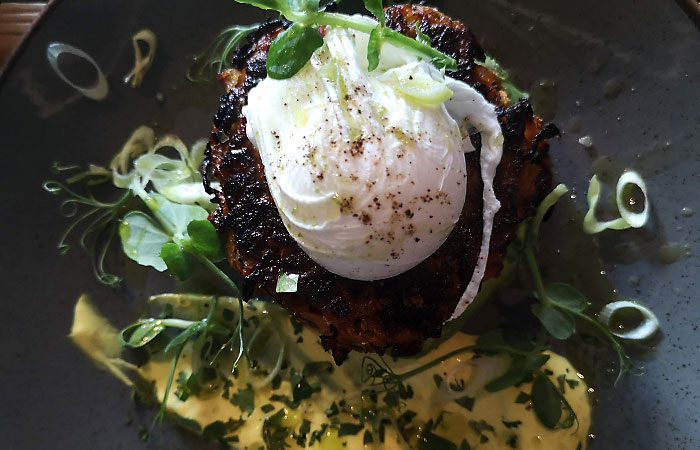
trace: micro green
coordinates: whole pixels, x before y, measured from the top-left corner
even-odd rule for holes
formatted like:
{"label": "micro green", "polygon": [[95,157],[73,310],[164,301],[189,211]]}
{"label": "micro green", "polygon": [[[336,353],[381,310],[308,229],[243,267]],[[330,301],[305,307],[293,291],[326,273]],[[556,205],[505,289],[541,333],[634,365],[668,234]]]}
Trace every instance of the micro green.
{"label": "micro green", "polygon": [[564,185],[560,184],[546,197],[538,207],[536,214],[531,221],[522,240],[522,249],[526,264],[533,278],[535,286],[535,295],[540,303],[533,306],[533,311],[547,331],[556,339],[566,340],[577,331],[577,321],[585,322],[603,336],[611,345],[617,356],[619,367],[617,381],[621,378],[623,374],[632,370],[634,364],[620,343],[608,328],[585,312],[590,304],[583,294],[573,286],[561,283],[544,284],[535,255],[537,240],[540,226],[545,214],[569,189]]}
{"label": "micro green", "polygon": [[258,23],[249,25],[237,25],[226,28],[219,32],[215,39],[200,53],[194,57],[186,73],[187,78],[193,82],[207,82],[215,79],[217,75],[230,67],[230,63],[233,51],[246,39],[249,34],[260,26]]}
{"label": "micro green", "polygon": [[[68,178],[65,184],[60,182],[51,180],[44,183],[42,187],[48,192],[54,195],[64,195],[68,197],[61,201],[60,208],[61,213],[64,217],[74,219],[60,236],[57,247],[61,255],[67,254],[71,248],[67,241],[71,234],[81,229],[79,239],[79,245],[89,258],[92,271],[98,281],[106,285],[115,286],[121,281],[121,277],[107,272],[104,267],[104,262],[107,254],[117,230],[117,220],[123,213],[129,202],[133,197],[131,192],[124,193],[115,202],[107,202],[99,201],[91,195],[83,195],[67,185],[78,183],[82,183],[89,187],[104,183],[111,174],[108,170],[105,176],[104,169],[91,167],[90,169]],[[55,171],[62,172],[78,169],[78,166],[62,167],[54,164]]]}
{"label": "micro green", "polygon": [[276,11],[294,24],[276,38],[271,45],[267,60],[268,75],[275,79],[287,79],[299,72],[307,63],[315,50],[324,45],[319,30],[320,26],[342,27],[370,34],[368,50],[369,70],[375,70],[378,66],[381,46],[385,41],[411,50],[440,68],[456,70],[458,61],[434,48],[424,39],[414,39],[384,26],[385,18],[381,0],[364,0],[365,8],[376,17],[377,21],[364,17],[327,12],[316,0],[236,0],[237,2],[251,5],[263,9]]}
{"label": "micro green", "polygon": [[[243,330],[245,323],[243,302],[248,300],[244,296],[248,291],[242,289],[215,263],[225,258],[221,239],[213,226],[207,219],[209,212],[201,205],[209,205],[209,199],[202,193],[200,168],[206,143],[200,141],[189,149],[175,136],[167,136],[156,142],[154,131],[147,127],[138,127],[121,150],[112,160],[108,169],[91,165],[89,170],[69,177],[67,183],[83,183],[87,188],[111,180],[114,186],[126,191],[116,202],[107,203],[96,200],[91,194],[84,195],[60,182],[49,181],[44,184],[44,189],[53,194],[65,194],[69,197],[61,203],[61,209],[67,217],[74,217],[82,205],[89,208],[69,226],[59,241],[59,251],[68,252],[67,236],[80,225],[87,224],[80,238],[80,245],[84,250],[92,252],[91,262],[96,276],[101,282],[113,285],[119,282],[119,277],[106,273],[103,268],[104,259],[114,235],[118,232],[125,255],[139,264],[161,271],[167,270],[178,279],[185,280],[192,275],[194,261],[198,263],[224,282],[239,301],[239,319],[234,331],[212,319],[216,298],[211,298],[208,316],[199,321],[166,318],[141,320],[126,327],[120,334],[121,346],[136,348],[147,345],[169,328],[182,330],[165,347],[164,354],[172,360],[165,391],[156,420],[163,417],[180,356],[187,343],[196,338],[201,344],[208,335],[216,335],[227,340],[219,352],[238,344],[238,354],[233,365],[234,372],[242,356],[247,356],[248,346],[244,343]],[[173,158],[158,152],[169,148],[174,149],[179,157]],[[76,170],[77,166],[56,166],[57,173]],[[87,241],[91,234],[97,235],[97,242],[90,248]],[[131,199],[141,199],[140,206]],[[178,393],[185,398],[188,394],[183,392]]]}

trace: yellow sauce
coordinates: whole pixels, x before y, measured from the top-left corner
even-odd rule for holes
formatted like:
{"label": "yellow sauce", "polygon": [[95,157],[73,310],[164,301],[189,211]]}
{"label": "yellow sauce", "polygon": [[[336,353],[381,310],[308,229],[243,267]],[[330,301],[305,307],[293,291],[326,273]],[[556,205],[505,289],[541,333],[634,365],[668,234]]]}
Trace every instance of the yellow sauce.
{"label": "yellow sauce", "polygon": [[[281,402],[269,400],[273,394],[293,396],[288,375],[275,390],[270,383],[258,387],[265,374],[254,374],[244,363],[238,366],[237,377],[231,377],[228,399],[224,397],[224,386],[218,386],[197,396],[192,395],[183,402],[175,394],[175,385],[171,390],[167,405],[169,414],[195,422],[203,428],[214,422],[243,419],[244,423],[234,432],[238,439],[233,448],[257,449],[264,446],[263,431],[264,421],[284,409],[281,425],[290,432],[286,442],[291,448],[298,448],[295,435],[304,420],[310,421],[310,431],[319,430],[320,439],[305,448],[328,450],[361,449],[398,449],[417,448],[417,441],[427,421],[440,419],[431,432],[458,445],[465,439],[472,449],[488,450],[493,449],[585,449],[591,422],[591,409],[586,386],[567,359],[552,353],[543,370],[552,372],[551,379],[558,386],[557,376],[564,375],[566,379],[578,382],[574,388],[565,383],[565,396],[578,417],[579,425],[564,429],[549,429],[538,421],[529,402],[517,403],[516,399],[521,392],[530,393],[532,383],[525,383],[493,393],[485,392],[484,385],[504,372],[508,365],[508,356],[473,357],[473,353],[464,352],[404,381],[413,391],[412,398],[405,399],[400,409],[386,407],[381,393],[376,404],[361,392],[369,386],[361,380],[363,355],[355,353],[340,367],[334,367],[332,373],[320,377],[320,389],[293,409]],[[71,337],[89,355],[104,367],[105,358],[114,361],[115,330],[89,304],[83,296],[78,303]],[[249,311],[247,317],[255,315],[266,320],[272,319],[288,350],[286,356],[289,367],[300,369],[309,362],[332,362],[330,355],[323,351],[313,330],[305,329],[301,332],[302,343],[296,343],[298,338],[284,312],[273,306],[257,303],[257,311]],[[352,415],[383,414],[394,419],[408,411],[416,414],[402,435],[392,424],[385,427],[384,443],[380,442],[376,426],[379,420],[368,417],[364,428],[355,434],[339,436],[338,423],[361,423]],[[476,343],[476,336],[458,333],[427,355],[416,359],[385,360],[395,373],[404,373],[453,350]],[[155,382],[156,396],[162,400],[170,367],[170,360],[153,359],[137,370],[137,376]],[[231,396],[250,385],[254,386],[254,410],[249,416],[230,401]],[[183,352],[176,371],[187,374],[192,372],[192,347],[188,346]],[[454,401],[464,395],[474,399],[471,411]],[[179,297],[160,301],[173,304],[176,317],[183,304]],[[333,403],[345,405],[330,419],[325,412]],[[219,308],[235,307],[236,302],[220,299]],[[363,445],[367,429],[373,441]],[[263,413],[262,405],[272,405],[272,410]],[[184,310],[192,314],[193,306],[189,303]],[[437,388],[436,375],[443,380]],[[223,368],[231,361],[221,361]],[[103,348],[109,349],[107,357]],[[289,369],[280,373],[289,374]]]}

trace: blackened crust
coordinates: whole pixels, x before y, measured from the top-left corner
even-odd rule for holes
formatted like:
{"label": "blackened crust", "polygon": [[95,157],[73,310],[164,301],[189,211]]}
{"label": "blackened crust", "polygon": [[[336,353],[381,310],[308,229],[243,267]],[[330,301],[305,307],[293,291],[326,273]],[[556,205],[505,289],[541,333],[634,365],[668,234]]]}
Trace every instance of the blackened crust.
{"label": "blackened crust", "polygon": [[[202,171],[222,184],[219,192],[207,185],[208,192],[216,195],[219,206],[210,219],[225,236],[230,264],[244,276],[257,293],[270,294],[297,319],[318,329],[324,347],[332,352],[337,363],[343,362],[350,350],[381,353],[390,348],[397,356],[417,353],[426,338],[439,336],[443,324],[451,315],[470,278],[479,253],[482,231],[482,186],[478,151],[465,155],[468,173],[467,199],[458,224],[441,248],[415,268],[391,279],[373,282],[354,281],[334,275],[315,263],[304,253],[285,229],[269,191],[259,154],[246,137],[246,124],[241,109],[250,90],[265,76],[266,54],[272,39],[286,27],[281,21],[265,23],[235,55],[234,68],[219,76],[227,91],[222,99]],[[556,128],[542,125],[526,99],[511,105],[499,80],[490,70],[478,64],[485,56],[474,37],[461,22],[452,20],[433,8],[413,4],[387,8],[387,26],[413,37],[417,22],[438,49],[458,59],[459,69],[450,75],[472,85],[497,107],[505,139],[504,154],[495,179],[495,191],[502,205],[495,219],[485,279],[497,276],[501,269],[507,246],[514,237],[517,225],[528,216],[551,189],[551,177],[546,138],[555,134]],[[299,273],[298,293],[274,294],[279,273]],[[474,135],[471,140],[479,147],[479,135]]]}

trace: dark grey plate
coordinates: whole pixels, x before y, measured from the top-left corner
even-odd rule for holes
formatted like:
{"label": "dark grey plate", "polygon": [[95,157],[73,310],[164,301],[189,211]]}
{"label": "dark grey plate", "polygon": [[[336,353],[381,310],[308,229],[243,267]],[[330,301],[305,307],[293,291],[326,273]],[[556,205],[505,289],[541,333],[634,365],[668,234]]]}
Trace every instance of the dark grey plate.
{"label": "dark grey plate", "polygon": [[[205,448],[199,440],[169,428],[146,444],[139,440],[136,424],[127,425],[126,412],[133,410],[125,388],[109,376],[96,370],[67,339],[75,298],[90,291],[100,308],[121,326],[138,313],[142,296],[170,283],[166,277],[133,275],[120,290],[103,287],[93,280],[86,260],[77,250],[61,258],[54,246],[66,223],[58,214],[56,199],[41,191],[41,182],[51,176],[51,162],[106,162],[138,124],[153,124],[159,133],[175,132],[188,142],[208,134],[219,91],[215,85],[191,85],[182,76],[189,56],[204,46],[221,27],[259,20],[261,13],[228,0],[190,1],[108,1],[71,0],[59,3],[31,37],[0,84],[0,136],[3,174],[0,180],[2,245],[0,255],[3,296],[0,306],[0,362],[0,447],[10,449]],[[700,164],[700,35],[682,9],[670,0],[566,1],[440,1],[449,13],[464,20],[488,49],[533,93],[538,110],[566,130],[561,140],[552,144],[557,177],[571,186],[576,194],[546,226],[548,236],[565,229],[575,206],[584,209],[586,187],[595,159],[609,155],[607,164],[595,163],[614,179],[624,167],[636,168],[647,177],[653,209],[653,222],[645,230],[606,234],[595,240],[602,248],[603,267],[621,295],[639,299],[654,308],[661,320],[665,336],[655,360],[646,363],[645,376],[624,379],[615,389],[598,388],[595,449],[700,449],[700,389],[697,382],[700,371],[698,259]],[[51,40],[73,44],[91,54],[107,74],[111,89],[108,99],[97,103],[78,96],[50,70],[44,51]],[[142,88],[134,90],[120,83],[132,64],[131,34],[147,26],[159,36],[159,52]],[[563,235],[542,247],[541,259],[551,258],[560,267],[572,267],[583,262],[578,248]],[[671,242],[689,246],[689,255],[672,264],[662,264],[661,245]],[[116,258],[110,262],[117,271],[133,272],[133,265]],[[596,145],[587,151],[576,140],[590,134]],[[689,218],[680,213],[684,206],[699,211]],[[618,248],[624,238],[628,249],[624,258]],[[581,280],[584,288],[601,280]],[[639,277],[639,283],[629,283],[630,277]]]}

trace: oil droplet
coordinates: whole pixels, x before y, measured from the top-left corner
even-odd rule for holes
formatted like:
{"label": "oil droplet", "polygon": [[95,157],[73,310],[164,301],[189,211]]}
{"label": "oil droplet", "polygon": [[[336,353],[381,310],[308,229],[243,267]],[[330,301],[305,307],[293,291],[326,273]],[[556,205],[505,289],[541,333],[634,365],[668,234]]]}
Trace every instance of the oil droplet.
{"label": "oil droplet", "polygon": [[598,75],[602,72],[608,61],[604,58],[598,56],[594,58],[593,59],[589,66],[589,71],[594,75]]}
{"label": "oil droplet", "polygon": [[612,174],[615,172],[612,158],[608,156],[603,156],[593,161],[591,166],[591,170],[599,177],[601,181],[606,183],[613,182],[612,178]]}
{"label": "oil droplet", "polygon": [[584,123],[583,124],[583,119],[579,116],[573,116],[569,121],[566,126],[566,130],[569,132],[574,133],[578,133],[582,131]]}
{"label": "oil droplet", "polygon": [[543,120],[547,121],[551,121],[555,116],[559,106],[558,85],[555,81],[547,80],[541,80],[531,89],[531,99],[534,109]]}
{"label": "oil droplet", "polygon": [[609,80],[604,84],[603,89],[603,94],[605,98],[611,99],[617,97],[622,91],[624,87],[624,81],[617,77],[616,77]]}
{"label": "oil droplet", "polygon": [[586,135],[579,138],[578,141],[580,145],[587,149],[590,149],[594,144],[592,136],[588,135]]}
{"label": "oil droplet", "polygon": [[663,264],[671,264],[676,262],[684,256],[686,252],[686,248],[682,245],[678,243],[669,243],[660,247],[658,254],[658,260]]}
{"label": "oil droplet", "polygon": [[681,214],[685,217],[689,217],[693,216],[694,212],[692,208],[688,207],[683,207],[681,210]]}

